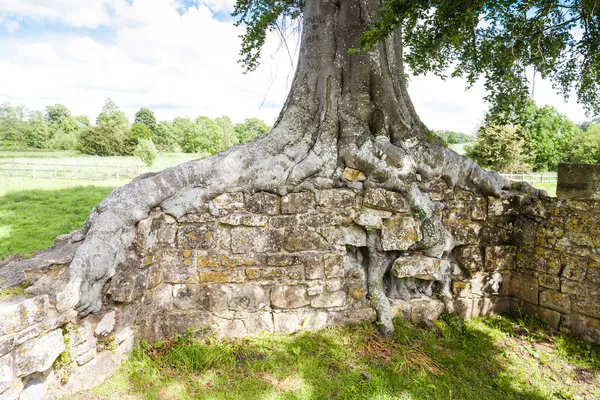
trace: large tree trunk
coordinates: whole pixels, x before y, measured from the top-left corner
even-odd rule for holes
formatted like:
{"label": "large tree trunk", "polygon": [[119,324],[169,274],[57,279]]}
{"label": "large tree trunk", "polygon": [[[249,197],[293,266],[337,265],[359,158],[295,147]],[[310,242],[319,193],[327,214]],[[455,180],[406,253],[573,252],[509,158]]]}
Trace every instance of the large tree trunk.
{"label": "large tree trunk", "polygon": [[[411,204],[424,212],[427,225],[421,245],[427,255],[441,257],[452,249],[452,239],[441,223],[436,210],[426,191],[428,183],[442,176],[450,184],[496,196],[509,183],[498,175],[485,172],[470,160],[446,149],[426,143],[427,130],[416,113],[407,92],[404,76],[401,33],[397,32],[368,52],[350,55],[349,50],[357,45],[357,40],[367,25],[377,17],[383,0],[307,0],[298,68],[287,100],[271,133],[207,159],[186,163],[152,176],[142,177],[115,191],[94,209],[84,229],[85,241],[78,251],[69,269],[80,287],[79,311],[83,314],[100,310],[102,287],[113,274],[118,263],[123,261],[134,236],[135,224],[146,217],[151,209],[158,206],[178,217],[201,207],[218,194],[229,191],[268,191],[282,194],[293,191],[342,186],[348,184],[342,178],[344,167],[358,168],[367,175],[366,186],[379,186],[402,192]],[[378,239],[371,234],[369,254],[371,279],[381,280],[389,261],[381,252]],[[384,334],[393,332],[388,304],[379,296],[375,303]],[[370,287],[381,288],[376,282],[370,282]]]}

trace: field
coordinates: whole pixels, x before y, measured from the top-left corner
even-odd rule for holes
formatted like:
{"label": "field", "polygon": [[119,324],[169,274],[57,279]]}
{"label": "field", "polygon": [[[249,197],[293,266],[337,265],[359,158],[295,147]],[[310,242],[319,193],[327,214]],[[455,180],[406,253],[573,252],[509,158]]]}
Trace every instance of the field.
{"label": "field", "polygon": [[142,399],[364,399],[374,400],[459,399],[488,400],[523,399],[534,400],[557,399],[600,399],[600,349],[589,344],[577,341],[565,335],[546,331],[538,319],[490,317],[463,322],[456,315],[443,316],[435,328],[421,328],[395,320],[397,332],[394,338],[384,339],[377,333],[374,325],[363,324],[355,327],[331,329],[315,333],[306,332],[287,336],[262,336],[255,338],[231,340],[216,340],[210,337],[195,338],[190,334],[153,346],[142,343],[114,377],[93,390],[75,396],[79,400]]}

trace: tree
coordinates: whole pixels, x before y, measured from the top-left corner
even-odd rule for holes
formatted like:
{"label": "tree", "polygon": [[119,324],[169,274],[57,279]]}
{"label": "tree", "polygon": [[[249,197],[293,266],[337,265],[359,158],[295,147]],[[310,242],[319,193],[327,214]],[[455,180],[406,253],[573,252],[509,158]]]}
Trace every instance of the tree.
{"label": "tree", "polygon": [[79,126],[90,126],[91,124],[88,116],[84,115],[80,115],[75,117],[76,121],[81,125]]}
{"label": "tree", "polygon": [[177,148],[180,141],[176,134],[172,121],[161,121],[156,127],[154,138],[154,142],[166,151],[175,151]]}
{"label": "tree", "polygon": [[[343,174],[345,168],[359,169],[368,177],[362,185],[369,187],[383,187],[399,192],[422,219],[422,238],[417,247],[425,256],[448,259],[454,243],[451,233],[443,226],[440,209],[428,193],[431,184],[443,177],[449,187],[457,186],[486,195],[501,196],[503,188],[511,188],[511,183],[497,174],[482,170],[476,163],[445,148],[431,144],[441,142],[421,121],[407,92],[405,63],[416,74],[431,72],[440,75],[464,76],[471,84],[483,75],[492,102],[508,109],[521,107],[529,94],[524,69],[532,66],[545,77],[552,79],[563,94],[575,87],[579,99],[591,109],[599,109],[599,7],[592,1],[559,0],[539,1],[509,0],[504,1],[408,0],[237,0],[234,14],[246,31],[242,39],[242,62],[251,70],[260,62],[260,51],[268,33],[277,29],[281,20],[303,24],[297,69],[286,102],[270,134],[261,136],[209,158],[188,163],[133,182],[111,194],[90,218],[88,225],[92,227],[71,264],[71,274],[82,281],[78,310],[84,314],[100,309],[103,284],[111,277],[132,239],[115,238],[110,232],[134,232],[136,222],[147,216],[150,210],[162,204],[176,217],[198,207],[224,191],[265,191],[281,193],[349,185]],[[393,334],[392,315],[383,280],[397,254],[383,250],[379,230],[367,232],[367,288],[377,313],[382,334]],[[574,38],[571,31],[576,24],[584,31],[580,39]]]}
{"label": "tree", "polygon": [[209,118],[204,116],[200,116],[195,121],[195,126],[186,131],[182,148],[186,153],[208,153],[212,155],[225,149],[224,134],[219,124]]}
{"label": "tree", "polygon": [[525,172],[528,168],[525,162],[524,143],[519,132],[519,127],[512,125],[489,125],[479,128],[477,139],[475,143],[472,147],[467,147],[467,155],[479,163],[482,167],[506,173]]}
{"label": "tree", "polygon": [[139,123],[143,124],[148,127],[154,138],[156,134],[156,125],[157,125],[155,116],[153,111],[147,108],[141,108],[135,115],[134,123]]}
{"label": "tree", "polygon": [[594,124],[590,124],[587,128],[574,142],[568,158],[566,161],[580,163],[600,163],[600,123],[596,123]]}
{"label": "tree", "polygon": [[461,132],[457,132],[448,130],[438,130],[434,133],[443,140],[446,145],[456,144],[463,143],[470,143],[475,141],[475,137],[465,134]]}
{"label": "tree", "polygon": [[112,156],[121,154],[123,145],[122,136],[117,134],[107,126],[90,126],[82,129],[79,135],[77,149],[81,152],[85,154],[103,156]]}
{"label": "tree", "polygon": [[151,139],[140,139],[140,140],[135,149],[133,153],[143,162],[148,166],[152,166],[157,156],[157,152],[155,147]]}
{"label": "tree", "polygon": [[239,143],[239,141],[234,130],[234,126],[230,118],[226,116],[221,116],[223,117],[216,118],[215,121],[220,127],[223,132],[223,138],[225,149],[231,146]]}
{"label": "tree", "polygon": [[112,132],[113,135],[119,135],[123,136],[129,129],[129,122],[125,113],[121,111],[111,98],[107,98],[103,107],[96,121],[97,126],[105,128]]}
{"label": "tree", "polygon": [[239,143],[243,143],[250,139],[260,136],[265,135],[269,133],[271,129],[264,121],[254,118],[250,118],[245,120],[244,124],[236,124],[234,129],[236,137]]}
{"label": "tree", "polygon": [[26,110],[24,106],[13,106],[9,103],[0,104],[0,146],[4,148],[16,148],[25,147],[27,144],[24,136],[26,129],[26,123],[25,118]]}
{"label": "tree", "polygon": [[71,113],[69,109],[65,106],[61,104],[54,104],[56,105],[47,106],[45,110],[45,117],[46,121],[49,126],[60,126],[63,121],[67,118],[71,117]]}
{"label": "tree", "polygon": [[39,111],[34,111],[30,113],[24,129],[24,140],[28,147],[39,148],[43,148],[48,140],[49,134],[49,130],[43,113]]}

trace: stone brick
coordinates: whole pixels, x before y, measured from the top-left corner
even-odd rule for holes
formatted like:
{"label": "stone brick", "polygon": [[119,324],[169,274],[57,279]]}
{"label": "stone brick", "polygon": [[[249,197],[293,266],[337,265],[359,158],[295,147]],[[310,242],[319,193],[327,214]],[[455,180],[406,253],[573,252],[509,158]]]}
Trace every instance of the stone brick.
{"label": "stone brick", "polygon": [[305,274],[305,278],[308,280],[316,280],[325,278],[324,266],[320,263],[308,263],[304,265]]}
{"label": "stone brick", "polygon": [[274,215],[278,214],[280,211],[280,198],[278,195],[266,192],[261,192],[251,195],[246,195],[245,207],[248,211],[259,214]]}
{"label": "stone brick", "polygon": [[507,270],[514,269],[515,261],[515,257],[517,248],[513,246],[491,246],[485,248],[485,270],[490,271]]}
{"label": "stone brick", "polygon": [[285,312],[281,313],[276,313],[273,315],[274,325],[274,331],[278,333],[288,334],[292,334],[298,331],[300,326],[300,322],[299,318],[297,314],[292,312]]}
{"label": "stone brick", "polygon": [[415,299],[410,302],[411,306],[411,319],[413,323],[429,325],[433,325],[434,321],[437,321],[445,309],[444,303],[439,300],[431,299]]}
{"label": "stone brick", "polygon": [[199,249],[218,248],[220,244],[219,239],[219,232],[217,228],[214,224],[183,224],[180,228],[178,234],[178,240],[177,247],[181,249]]}
{"label": "stone brick", "polygon": [[382,230],[382,246],[385,251],[400,250],[406,250],[411,246],[420,240],[420,232],[417,224],[412,216],[398,216],[384,220]]}
{"label": "stone brick", "polygon": [[555,291],[551,290],[544,290],[539,293],[539,302],[540,306],[545,307],[564,313],[568,313],[571,307],[570,304],[570,299],[569,295]]}
{"label": "stone brick", "polygon": [[479,271],[483,270],[483,264],[482,249],[477,246],[461,246],[453,248],[452,254],[459,265],[463,269],[472,272]]}
{"label": "stone brick", "polygon": [[319,192],[318,205],[325,207],[338,208],[342,208],[353,207],[356,195],[353,191],[346,189],[326,189]]}
{"label": "stone brick", "polygon": [[343,278],[333,278],[327,280],[325,285],[327,293],[328,292],[336,292],[341,290],[344,288],[345,282]]}
{"label": "stone brick", "polygon": [[49,303],[49,299],[47,295],[43,295],[32,298],[25,298],[21,297],[8,300],[0,303],[0,336],[18,332],[44,319],[48,313]]}
{"label": "stone brick", "polygon": [[244,197],[242,192],[238,192],[236,193],[225,193],[218,196],[212,200],[213,205],[220,209],[227,210],[240,209],[244,207]]}
{"label": "stone brick", "polygon": [[560,328],[565,328],[574,335],[588,341],[598,344],[600,344],[600,319],[592,318],[583,315],[572,314],[565,316],[563,325],[562,323]]}
{"label": "stone brick", "polygon": [[315,251],[304,251],[306,252],[288,253],[275,253],[267,255],[267,264],[271,266],[288,266],[302,264],[306,265],[311,264],[322,264],[322,258],[324,253]]}
{"label": "stone brick", "polygon": [[274,333],[274,329],[273,316],[270,312],[260,312],[256,313],[252,313],[245,319],[244,323],[247,329],[248,334],[254,334],[252,335],[263,334],[270,334]]}
{"label": "stone brick", "polygon": [[295,214],[308,212],[314,210],[316,206],[315,195],[311,192],[301,192],[297,193],[291,193],[282,197],[281,202],[281,214]]}
{"label": "stone brick", "polygon": [[235,253],[248,253],[255,252],[259,253],[264,252],[276,252],[280,251],[283,239],[282,231],[277,229],[267,228],[235,227],[231,231],[232,251]]}
{"label": "stone brick", "polygon": [[324,275],[328,278],[343,277],[345,273],[345,259],[344,255],[340,254],[327,254],[323,257]]}
{"label": "stone brick", "polygon": [[245,277],[244,270],[239,268],[232,267],[226,268],[222,268],[216,267],[214,268],[204,268],[199,270],[199,281],[206,283],[239,283],[245,281]]}
{"label": "stone brick", "polygon": [[156,268],[161,270],[162,278],[162,282],[175,283],[197,283],[199,280],[194,258],[196,254],[191,250],[170,250],[159,253],[157,256]]}
{"label": "stone brick", "polygon": [[480,237],[479,236],[483,226],[478,222],[472,222],[464,221],[449,226],[449,230],[452,235],[457,246],[468,245],[478,245],[480,241]]}
{"label": "stone brick", "polygon": [[12,384],[14,376],[13,373],[13,359],[11,354],[7,354],[0,357],[0,394],[5,391],[9,389]]}
{"label": "stone brick", "polygon": [[421,256],[401,256],[395,260],[392,266],[391,273],[398,278],[413,278],[425,280],[438,280],[440,271],[441,259]]}
{"label": "stone brick", "polygon": [[290,252],[294,252],[308,250],[325,250],[329,248],[329,244],[323,236],[314,230],[297,227],[286,228],[283,238],[283,247]]}
{"label": "stone brick", "polygon": [[541,306],[528,303],[523,303],[519,305],[518,310],[523,313],[527,315],[537,315],[550,326],[557,330],[561,326],[561,313],[557,311],[542,307]]}
{"label": "stone brick", "polygon": [[304,286],[277,286],[272,289],[271,296],[271,305],[275,308],[286,309],[290,309],[304,307],[310,304],[310,301],[307,292],[307,288]]}
{"label": "stone brick", "polygon": [[118,266],[115,274],[111,279],[108,293],[113,301],[128,303],[140,297],[149,286],[150,282],[150,271],[146,268],[141,268],[141,261],[136,257],[128,257],[125,263]]}
{"label": "stone brick", "polygon": [[264,264],[267,257],[263,254],[232,254],[228,252],[218,251],[219,252],[198,250],[195,254],[196,258],[196,265],[199,267],[226,267],[249,266],[255,266]]}
{"label": "stone brick", "polygon": [[54,361],[61,353],[65,351],[65,345],[63,335],[60,328],[26,342],[16,350],[15,361],[15,369],[16,375],[20,377],[28,375],[35,372],[41,372],[45,371],[51,367]]}
{"label": "stone brick", "polygon": [[481,221],[485,220],[487,216],[487,202],[485,198],[477,197],[473,199],[472,203],[471,219]]}
{"label": "stone brick", "polygon": [[517,252],[516,265],[518,269],[522,270],[526,269],[527,270],[536,271],[547,274],[554,275],[558,275],[561,269],[560,254],[552,250],[541,247],[537,247],[532,251],[526,251],[520,250]]}
{"label": "stone brick", "polygon": [[235,285],[230,292],[230,298],[228,304],[230,310],[237,311],[255,312],[268,310],[270,302],[269,299],[269,295],[264,287],[251,284],[244,284],[240,285]]}
{"label": "stone brick", "polygon": [[558,168],[557,197],[567,199],[600,199],[600,167],[595,164],[581,164],[559,163]]}
{"label": "stone brick", "polygon": [[219,220],[221,223],[234,226],[237,226],[244,225],[242,226],[260,227],[266,226],[268,221],[268,217],[264,215],[260,215],[244,213],[234,213],[221,217]]}
{"label": "stone brick", "polygon": [[542,274],[538,274],[539,285],[546,288],[557,290],[560,290],[561,283],[560,282],[560,278],[554,275]]}
{"label": "stone brick", "polygon": [[566,254],[563,254],[561,258],[564,268],[561,276],[567,279],[575,281],[581,282],[585,279],[586,275],[587,267],[588,263],[588,259],[574,256]]}
{"label": "stone brick", "polygon": [[288,267],[254,267],[245,269],[245,273],[248,280],[276,280],[279,282],[295,281],[302,280],[303,275],[302,272],[302,266],[292,266]]}
{"label": "stone brick", "polygon": [[229,308],[228,303],[232,293],[232,287],[228,285],[216,284],[203,284],[199,285],[173,285],[173,303],[176,308],[180,310],[201,310],[215,312],[222,312]]}
{"label": "stone brick", "polygon": [[369,207],[384,210],[398,212],[408,212],[408,207],[402,195],[398,193],[379,188],[367,188],[364,194],[363,205]]}
{"label": "stone brick", "polygon": [[538,304],[538,296],[539,286],[537,278],[533,276],[524,274],[519,272],[513,272],[510,277],[509,288],[509,293],[514,296],[518,298],[526,301],[533,304]]}
{"label": "stone brick", "polygon": [[315,308],[343,307],[346,303],[346,291],[338,291],[336,292],[327,292],[322,294],[311,300],[311,306]]}
{"label": "stone brick", "polygon": [[343,177],[348,181],[353,182],[358,181],[362,181],[366,180],[366,176],[362,171],[355,169],[347,167],[346,166],[343,173]]}

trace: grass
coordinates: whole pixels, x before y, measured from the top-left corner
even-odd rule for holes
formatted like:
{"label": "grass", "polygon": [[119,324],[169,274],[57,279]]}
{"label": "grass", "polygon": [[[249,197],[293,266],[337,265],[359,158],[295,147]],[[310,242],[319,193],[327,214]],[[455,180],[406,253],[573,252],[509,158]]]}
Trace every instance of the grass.
{"label": "grass", "polygon": [[534,187],[545,190],[548,194],[548,195],[552,197],[556,197],[557,182],[552,182],[554,183],[537,183],[533,184]]}
{"label": "grass", "polygon": [[[82,227],[91,209],[112,191],[115,187],[87,186],[76,186],[54,190],[29,190],[4,192],[0,200],[0,260],[14,253],[29,253],[33,251],[51,246],[55,237]],[[43,186],[46,181],[39,181]]]}
{"label": "grass", "polygon": [[396,321],[396,336],[391,339],[382,339],[373,325],[363,324],[354,327],[331,329],[315,333],[306,332],[288,336],[264,336],[244,339],[222,340],[190,334],[152,346],[142,342],[114,377],[92,390],[74,397],[80,399],[311,399],[524,399],[591,399],[600,397],[600,349],[564,335],[552,334],[526,320],[513,320],[503,317],[476,319],[464,323],[454,316],[446,316],[434,330],[421,328]]}

